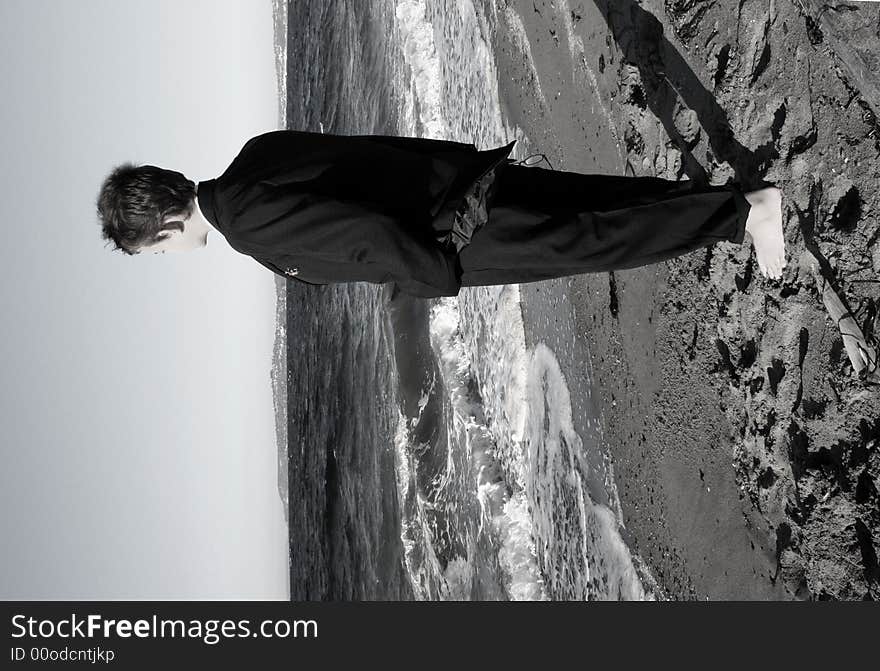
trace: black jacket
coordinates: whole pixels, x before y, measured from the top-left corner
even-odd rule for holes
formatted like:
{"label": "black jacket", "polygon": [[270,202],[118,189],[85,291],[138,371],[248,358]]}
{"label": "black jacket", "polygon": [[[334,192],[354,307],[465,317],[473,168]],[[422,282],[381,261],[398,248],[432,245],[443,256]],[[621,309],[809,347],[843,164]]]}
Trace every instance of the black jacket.
{"label": "black jacket", "polygon": [[437,241],[452,228],[456,211],[475,182],[507,158],[514,144],[479,152],[473,145],[439,140],[385,136],[345,136],[282,130],[262,134],[249,140],[221,177],[198,183],[198,203],[205,216],[237,251],[250,256],[277,274],[314,284],[359,281],[379,283],[394,281],[404,293],[424,297],[456,295],[461,285],[457,254]]}

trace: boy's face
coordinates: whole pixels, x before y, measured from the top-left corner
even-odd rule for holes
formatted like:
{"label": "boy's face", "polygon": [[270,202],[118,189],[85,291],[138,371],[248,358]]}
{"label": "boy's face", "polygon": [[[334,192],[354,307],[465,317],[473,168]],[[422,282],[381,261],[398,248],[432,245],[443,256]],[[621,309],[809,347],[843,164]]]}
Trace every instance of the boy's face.
{"label": "boy's face", "polygon": [[168,252],[188,252],[206,246],[207,232],[199,229],[193,220],[192,215],[183,220],[179,215],[174,217],[167,217],[166,223],[173,221],[182,221],[184,226],[183,233],[178,229],[163,230],[159,234],[160,240],[156,243],[139,248],[138,253],[147,253],[158,254]]}
{"label": "boy's face", "polygon": [[181,252],[190,251],[204,245],[193,243],[186,235],[186,229],[183,234],[178,230],[174,229],[160,232],[160,241],[150,245],[146,245],[140,248],[138,253],[147,253],[158,254],[168,252]]}

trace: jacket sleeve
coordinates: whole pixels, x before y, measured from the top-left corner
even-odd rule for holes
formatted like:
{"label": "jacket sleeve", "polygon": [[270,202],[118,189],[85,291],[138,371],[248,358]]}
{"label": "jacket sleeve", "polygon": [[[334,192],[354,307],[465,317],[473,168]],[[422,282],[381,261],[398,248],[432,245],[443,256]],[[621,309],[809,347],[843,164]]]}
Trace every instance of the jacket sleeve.
{"label": "jacket sleeve", "polygon": [[[385,265],[380,263],[362,264],[358,267],[359,272],[350,276],[358,279],[344,280],[340,278],[350,273],[350,269],[328,260],[321,260],[320,279],[307,270],[301,271],[302,257],[275,256],[270,259],[257,256],[252,257],[259,263],[274,273],[287,279],[292,279],[308,284],[321,286],[344,281],[362,281],[377,283],[393,282],[401,292],[416,297],[427,298],[458,295],[460,284],[453,274],[452,280],[445,283],[432,281],[427,282],[419,278],[387,272]],[[331,280],[325,279],[329,276],[335,278]]]}
{"label": "jacket sleeve", "polygon": [[311,281],[298,276],[298,271],[296,274],[292,274],[291,270],[299,270],[295,266],[293,269],[289,266],[282,268],[268,259],[257,256],[253,256],[252,258],[259,263],[274,273],[286,279],[293,279],[308,284],[319,286],[323,286],[329,283],[327,282]]}
{"label": "jacket sleeve", "polygon": [[258,187],[259,197],[250,192],[251,205],[239,214],[240,225],[246,229],[247,253],[281,269],[282,273],[291,268],[296,268],[296,278],[313,283],[364,281],[378,283],[394,281],[404,293],[421,297],[455,296],[460,286],[456,255],[444,249],[431,234],[397,213],[389,213],[369,202],[341,200],[322,194],[293,192],[289,187],[263,184]]}

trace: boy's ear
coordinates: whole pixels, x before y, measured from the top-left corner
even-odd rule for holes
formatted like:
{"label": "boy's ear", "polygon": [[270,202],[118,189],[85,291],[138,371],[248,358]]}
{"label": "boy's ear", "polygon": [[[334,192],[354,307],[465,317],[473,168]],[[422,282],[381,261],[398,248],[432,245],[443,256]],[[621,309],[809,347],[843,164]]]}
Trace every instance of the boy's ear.
{"label": "boy's ear", "polygon": [[158,231],[156,235],[155,243],[159,243],[167,240],[177,233],[178,234],[180,233],[179,229],[171,228]]}
{"label": "boy's ear", "polygon": [[[163,220],[163,229],[161,232],[164,237],[166,237],[176,232],[182,232],[181,230],[185,225],[184,218],[179,215],[167,215]],[[168,225],[173,224],[172,227]]]}

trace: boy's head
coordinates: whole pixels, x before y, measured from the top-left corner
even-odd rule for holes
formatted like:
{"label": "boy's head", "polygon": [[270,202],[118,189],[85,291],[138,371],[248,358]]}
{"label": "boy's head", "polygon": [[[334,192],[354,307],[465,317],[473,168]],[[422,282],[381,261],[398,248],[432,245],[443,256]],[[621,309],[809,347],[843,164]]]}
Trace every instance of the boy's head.
{"label": "boy's head", "polygon": [[97,212],[101,222],[103,238],[111,241],[126,254],[138,254],[141,250],[157,244],[161,248],[166,241],[184,233],[184,223],[195,209],[196,184],[180,173],[150,165],[136,166],[130,162],[116,167],[103,182],[97,201]]}

